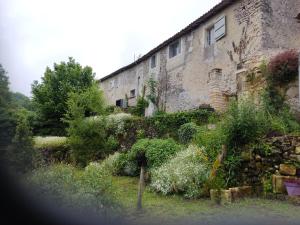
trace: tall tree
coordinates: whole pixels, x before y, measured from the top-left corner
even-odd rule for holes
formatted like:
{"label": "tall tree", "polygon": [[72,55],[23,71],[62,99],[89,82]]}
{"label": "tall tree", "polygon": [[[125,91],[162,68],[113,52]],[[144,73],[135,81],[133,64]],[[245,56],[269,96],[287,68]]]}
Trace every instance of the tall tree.
{"label": "tall tree", "polygon": [[8,78],[7,73],[0,63],[0,144],[1,156],[3,156],[3,152],[6,148],[7,146],[10,142],[13,135],[14,129],[14,122],[12,114],[12,110],[10,109],[11,103],[11,94],[9,90],[9,82]]}
{"label": "tall tree", "polygon": [[33,101],[34,107],[37,111],[38,116],[40,121],[39,126],[40,133],[50,135],[61,135],[65,133],[66,124],[62,120],[67,111],[67,102],[69,94],[73,92],[81,92],[92,86],[94,81],[94,74],[91,67],[83,67],[72,58],[69,58],[69,62],[62,62],[59,64],[54,63],[54,69],[47,67],[41,82],[39,84],[36,80],[32,86]]}

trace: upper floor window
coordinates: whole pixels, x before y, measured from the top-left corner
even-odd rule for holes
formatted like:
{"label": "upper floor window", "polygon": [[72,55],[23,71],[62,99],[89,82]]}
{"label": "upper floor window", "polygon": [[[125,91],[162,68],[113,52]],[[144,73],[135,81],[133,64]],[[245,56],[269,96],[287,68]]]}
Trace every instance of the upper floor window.
{"label": "upper floor window", "polygon": [[180,40],[177,40],[177,41],[169,45],[169,58],[172,58],[179,54],[180,54],[181,50],[181,44]]}
{"label": "upper floor window", "polygon": [[130,98],[134,98],[135,96],[135,89],[134,89],[130,91]]}
{"label": "upper floor window", "polygon": [[153,55],[150,60],[150,65],[152,69],[156,67],[156,55]]}
{"label": "upper floor window", "polygon": [[207,45],[210,46],[214,44],[215,42],[214,34],[215,30],[214,27],[210,27],[212,28],[207,29]]}
{"label": "upper floor window", "polygon": [[220,18],[219,18],[212,27],[211,27],[206,31],[207,33],[206,38],[207,36],[207,46],[211,46],[212,45],[217,41],[224,37],[226,34],[226,17],[224,16]]}

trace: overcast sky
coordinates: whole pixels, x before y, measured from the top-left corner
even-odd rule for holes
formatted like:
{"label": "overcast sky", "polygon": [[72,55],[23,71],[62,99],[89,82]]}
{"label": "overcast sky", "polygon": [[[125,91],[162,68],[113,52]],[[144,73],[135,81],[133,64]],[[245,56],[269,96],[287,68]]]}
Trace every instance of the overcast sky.
{"label": "overcast sky", "polygon": [[12,90],[20,92],[29,96],[32,82],[41,78],[47,65],[52,67],[54,62],[67,61],[70,55],[83,66],[87,65],[91,66],[96,74],[96,78],[100,78],[132,62],[135,55],[146,53],[179,31],[206,12],[221,0],[202,1],[198,0],[186,0],[182,1],[172,0],[109,0],[105,1],[99,0],[0,0],[0,62],[9,74]]}

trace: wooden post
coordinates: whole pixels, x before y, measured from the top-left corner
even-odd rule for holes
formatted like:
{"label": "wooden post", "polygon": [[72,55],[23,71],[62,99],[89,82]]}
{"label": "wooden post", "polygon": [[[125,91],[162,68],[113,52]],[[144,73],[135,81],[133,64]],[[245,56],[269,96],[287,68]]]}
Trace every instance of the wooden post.
{"label": "wooden post", "polygon": [[300,104],[300,54],[299,52],[298,63],[298,71],[299,77],[298,75],[299,83],[299,106]]}
{"label": "wooden post", "polygon": [[137,205],[137,209],[140,210],[142,209],[142,197],[144,189],[145,182],[144,179],[144,172],[145,170],[143,164],[141,167],[140,176],[138,190],[138,196]]}

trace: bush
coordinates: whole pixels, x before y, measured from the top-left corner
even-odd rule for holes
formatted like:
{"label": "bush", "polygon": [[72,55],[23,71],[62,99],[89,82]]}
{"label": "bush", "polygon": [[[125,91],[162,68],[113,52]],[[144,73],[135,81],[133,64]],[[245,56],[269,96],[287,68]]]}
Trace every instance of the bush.
{"label": "bush", "polygon": [[138,166],[136,162],[134,161],[130,161],[127,153],[120,153],[119,157],[116,160],[114,164],[114,166],[116,173],[115,175],[130,176],[134,177],[138,175],[139,173]]}
{"label": "bush", "polygon": [[136,106],[135,107],[131,107],[130,110],[133,115],[143,117],[145,115],[145,111],[148,106],[149,106],[149,102],[143,97],[138,97]]}
{"label": "bush", "polygon": [[100,165],[101,169],[102,169],[108,172],[109,174],[114,175],[118,175],[119,171],[118,163],[121,153],[117,152],[113,154],[108,156],[107,158],[102,161]]}
{"label": "bush", "polygon": [[105,158],[109,154],[112,152],[111,146],[107,145],[106,122],[104,119],[98,119],[90,118],[88,119],[78,119],[73,121],[72,125],[69,129],[70,136],[68,140],[72,150],[72,155],[73,159],[77,165],[85,167],[89,162],[94,161]]}
{"label": "bush", "polygon": [[179,140],[182,144],[186,144],[190,142],[193,138],[195,134],[196,134],[198,130],[198,126],[195,123],[191,122],[192,123],[187,123],[181,126],[178,131],[178,136]]}
{"label": "bush", "polygon": [[34,168],[34,162],[36,155],[33,146],[33,138],[31,128],[29,124],[27,110],[23,109],[17,112],[17,124],[14,137],[11,144],[7,150],[7,158],[12,169],[18,172],[25,172]]}
{"label": "bush", "polygon": [[181,147],[172,139],[165,139],[167,140],[159,139],[140,139],[133,145],[129,153],[128,154],[129,160],[134,162],[138,160],[140,156],[145,156],[147,161],[147,167],[149,168],[153,168],[158,167],[161,165],[173,155],[180,150]]}
{"label": "bush", "polygon": [[207,129],[205,125],[199,128],[198,132],[195,136],[194,141],[195,144],[203,149],[208,157],[209,161],[212,163],[214,162],[220,152],[221,149],[226,140],[226,134],[224,134],[220,123],[216,124],[216,129],[212,130]]}
{"label": "bush", "polygon": [[151,183],[150,185],[155,191],[160,192],[165,195],[174,193],[178,193],[182,194],[187,198],[196,198],[201,196],[204,194],[202,189],[208,178],[209,174],[208,163],[208,159],[205,154],[203,150],[193,145],[191,145],[185,150],[179,152],[171,159],[158,168],[153,170],[151,174]]}
{"label": "bush", "polygon": [[60,206],[86,210],[86,208],[102,212],[103,210],[117,207],[114,196],[111,183],[113,178],[105,171],[101,169],[98,165],[94,164],[89,165],[82,171],[68,165],[59,164],[57,165],[53,165],[49,167],[43,167],[27,175],[27,184],[33,186],[35,191],[35,196],[53,200]]}
{"label": "bush", "polygon": [[149,127],[153,127],[153,129],[157,131],[158,136],[162,137],[166,137],[168,135],[174,138],[177,138],[178,136],[177,132],[180,127],[181,126],[187,123],[189,123],[193,122],[197,125],[202,125],[208,122],[209,117],[213,114],[212,110],[204,109],[201,109],[197,110],[183,112],[171,113],[158,114],[153,117],[149,118],[146,118],[146,123],[147,123]]}
{"label": "bush", "polygon": [[270,78],[273,82],[275,84],[286,84],[296,79],[298,75],[298,60],[299,54],[297,51],[293,50],[288,50],[272,58],[269,64]]}
{"label": "bush", "polygon": [[113,114],[108,116],[107,119],[107,128],[111,131],[114,136],[116,136],[124,134],[125,131],[126,133],[125,127],[126,121],[133,117],[132,116],[132,115],[124,113],[120,113],[116,114]]}
{"label": "bush", "polygon": [[41,161],[40,163],[49,165],[51,163],[56,163],[63,162],[67,163],[71,162],[70,155],[70,147],[68,143],[67,142],[67,138],[65,137],[52,137],[48,136],[50,137],[35,137],[34,140],[34,147],[41,155]]}
{"label": "bush", "polygon": [[232,102],[229,108],[222,124],[223,134],[226,135],[226,143],[229,148],[238,148],[243,146],[253,141],[257,138],[265,134],[268,130],[269,126],[264,113],[263,109],[257,106],[251,101],[245,101],[240,103]]}

